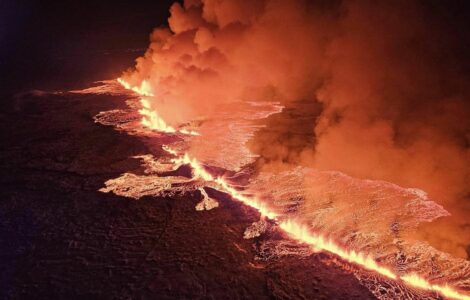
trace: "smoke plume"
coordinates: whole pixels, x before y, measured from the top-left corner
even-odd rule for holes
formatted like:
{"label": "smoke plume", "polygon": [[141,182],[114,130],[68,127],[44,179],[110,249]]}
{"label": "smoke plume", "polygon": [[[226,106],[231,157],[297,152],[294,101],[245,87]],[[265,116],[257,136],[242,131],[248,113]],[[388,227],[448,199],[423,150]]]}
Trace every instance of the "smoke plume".
{"label": "smoke plume", "polygon": [[134,85],[141,85],[145,79],[157,100],[152,104],[166,121],[174,125],[213,115],[220,105],[242,99],[253,101],[279,101],[286,106],[285,113],[270,118],[269,130],[261,131],[251,142],[251,148],[261,156],[259,167],[265,170],[282,168],[286,165],[301,165],[327,170],[338,170],[355,177],[386,180],[407,187],[416,187],[428,192],[431,198],[448,209],[453,216],[419,228],[418,235],[440,249],[465,258],[470,240],[470,184],[470,104],[468,48],[470,39],[466,32],[468,18],[456,2],[446,6],[438,1],[339,1],[263,0],[244,1],[230,0],[186,0],[183,5],[176,3],[172,6],[169,28],[158,28],[150,35],[151,43],[145,55],[137,60],[136,68],[125,73],[124,78]]}

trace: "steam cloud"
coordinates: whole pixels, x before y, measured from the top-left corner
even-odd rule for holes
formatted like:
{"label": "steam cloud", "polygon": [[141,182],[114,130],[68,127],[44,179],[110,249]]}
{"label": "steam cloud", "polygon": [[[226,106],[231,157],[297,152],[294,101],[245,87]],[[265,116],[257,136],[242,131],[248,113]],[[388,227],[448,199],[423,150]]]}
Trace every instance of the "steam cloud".
{"label": "steam cloud", "polygon": [[[428,192],[431,197],[451,212],[452,216],[422,227],[417,234],[440,249],[465,258],[470,240],[470,162],[470,105],[468,47],[470,39],[466,35],[465,15],[458,14],[458,4],[444,7],[441,2],[397,1],[346,1],[258,0],[248,1],[226,0],[186,0],[183,6],[176,2],[172,7],[169,28],[158,28],[151,35],[151,43],[145,55],[137,60],[136,68],[123,75],[131,84],[139,85],[146,79],[157,99],[153,104],[166,122],[177,124],[201,117],[210,117],[220,104],[246,99],[260,101],[280,101],[288,108],[307,103],[309,115],[300,123],[292,124],[292,111],[273,117],[277,129],[260,133],[252,143],[252,148],[262,156],[260,168],[282,168],[286,164],[299,164],[325,170],[339,170],[356,177],[386,180],[407,187],[418,187]],[[268,148],[263,146],[267,140],[272,142]]]}

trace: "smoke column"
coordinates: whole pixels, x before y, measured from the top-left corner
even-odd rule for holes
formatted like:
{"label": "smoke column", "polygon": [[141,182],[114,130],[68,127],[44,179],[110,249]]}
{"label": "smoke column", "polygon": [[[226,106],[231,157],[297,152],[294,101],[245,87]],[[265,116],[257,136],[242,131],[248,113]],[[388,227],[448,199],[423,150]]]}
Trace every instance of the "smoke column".
{"label": "smoke column", "polygon": [[431,197],[451,212],[452,217],[439,220],[436,224],[421,229],[420,234],[437,247],[462,257],[467,257],[466,248],[470,244],[469,203],[470,187],[468,183],[470,173],[470,114],[468,80],[468,64],[461,45],[467,37],[459,36],[459,29],[450,27],[451,21],[435,11],[433,7],[424,7],[410,1],[378,4],[352,2],[345,5],[348,16],[339,20],[343,32],[328,47],[326,58],[330,65],[328,82],[317,91],[317,99],[325,105],[315,129],[318,142],[311,156],[313,166],[322,169],[340,170],[351,175],[366,178],[384,179],[407,187],[417,187],[429,193]]}
{"label": "smoke column", "polygon": [[[134,86],[146,86],[155,97],[150,106],[157,108],[161,117],[172,126],[198,119],[208,118],[217,113],[218,106],[244,99],[252,101],[280,101],[286,108],[285,113],[271,119],[274,130],[261,131],[251,142],[251,149],[262,156],[258,163],[259,170],[281,169],[293,165],[301,165],[323,170],[338,170],[355,177],[386,180],[406,187],[417,187],[429,193],[430,197],[451,212],[452,216],[419,228],[417,237],[424,238],[437,248],[461,257],[466,257],[470,240],[469,205],[470,143],[469,64],[467,56],[470,39],[466,32],[468,18],[456,2],[446,6],[441,2],[399,1],[387,2],[367,1],[282,1],[191,0],[172,5],[168,28],[158,28],[150,35],[151,43],[145,55],[137,60],[135,69],[130,70],[122,77]],[[304,117],[300,121],[292,122],[299,113]]]}

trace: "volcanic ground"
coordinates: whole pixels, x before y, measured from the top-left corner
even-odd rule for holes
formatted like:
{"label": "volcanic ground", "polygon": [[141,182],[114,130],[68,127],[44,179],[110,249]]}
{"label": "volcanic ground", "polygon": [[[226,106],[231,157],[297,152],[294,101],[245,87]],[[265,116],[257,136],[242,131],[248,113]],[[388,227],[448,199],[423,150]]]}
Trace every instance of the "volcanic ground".
{"label": "volcanic ground", "polygon": [[3,146],[1,150],[0,253],[3,264],[0,273],[0,298],[5,299],[237,299],[375,299],[368,289],[359,283],[355,276],[332,262],[333,258],[329,254],[320,253],[303,256],[291,255],[265,260],[259,260],[259,246],[264,236],[248,240],[243,238],[245,229],[260,218],[257,212],[221,195],[219,208],[198,213],[194,208],[201,196],[198,191],[172,197],[146,197],[136,200],[98,191],[106,180],[114,178],[125,172],[138,173],[142,171],[139,160],[130,157],[150,152],[144,140],[93,122],[93,117],[101,111],[125,107],[124,101],[118,96],[45,93],[37,91],[9,97],[0,115],[3,123],[1,133]]}

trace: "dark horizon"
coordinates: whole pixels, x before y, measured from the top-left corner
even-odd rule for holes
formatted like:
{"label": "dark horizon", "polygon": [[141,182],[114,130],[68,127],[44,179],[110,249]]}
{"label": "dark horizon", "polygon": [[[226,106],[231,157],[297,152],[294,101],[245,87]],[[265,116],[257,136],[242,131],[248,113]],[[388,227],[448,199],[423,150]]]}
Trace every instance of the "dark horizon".
{"label": "dark horizon", "polygon": [[[148,37],[154,28],[167,25],[169,14],[169,6],[177,0],[161,0],[157,1],[143,0],[130,2],[123,0],[108,0],[94,1],[90,0],[50,1],[45,2],[40,0],[26,1],[5,0],[0,3],[0,69],[4,75],[0,85],[1,90],[15,91],[28,89],[55,88],[64,84],[54,84],[53,81],[66,81],[69,88],[83,84],[83,78],[98,80],[115,77],[121,74],[123,70],[134,65],[134,59],[142,54],[148,46]],[[470,38],[468,32],[470,25],[470,2],[462,0],[445,1],[439,0],[422,1],[432,14],[440,16],[442,25],[449,28],[461,42],[461,52],[462,64],[468,68],[468,53],[470,49]],[[106,54],[114,54],[113,59]]]}
{"label": "dark horizon", "polygon": [[15,91],[31,89],[41,89],[65,87],[76,87],[92,80],[112,79],[118,76],[127,68],[133,66],[135,58],[143,54],[148,45],[148,38],[154,27],[166,25],[170,6],[175,0],[154,1],[146,0],[133,3],[119,1],[34,1],[24,2],[7,0],[0,3],[0,66],[3,76],[0,86],[1,90]]}

